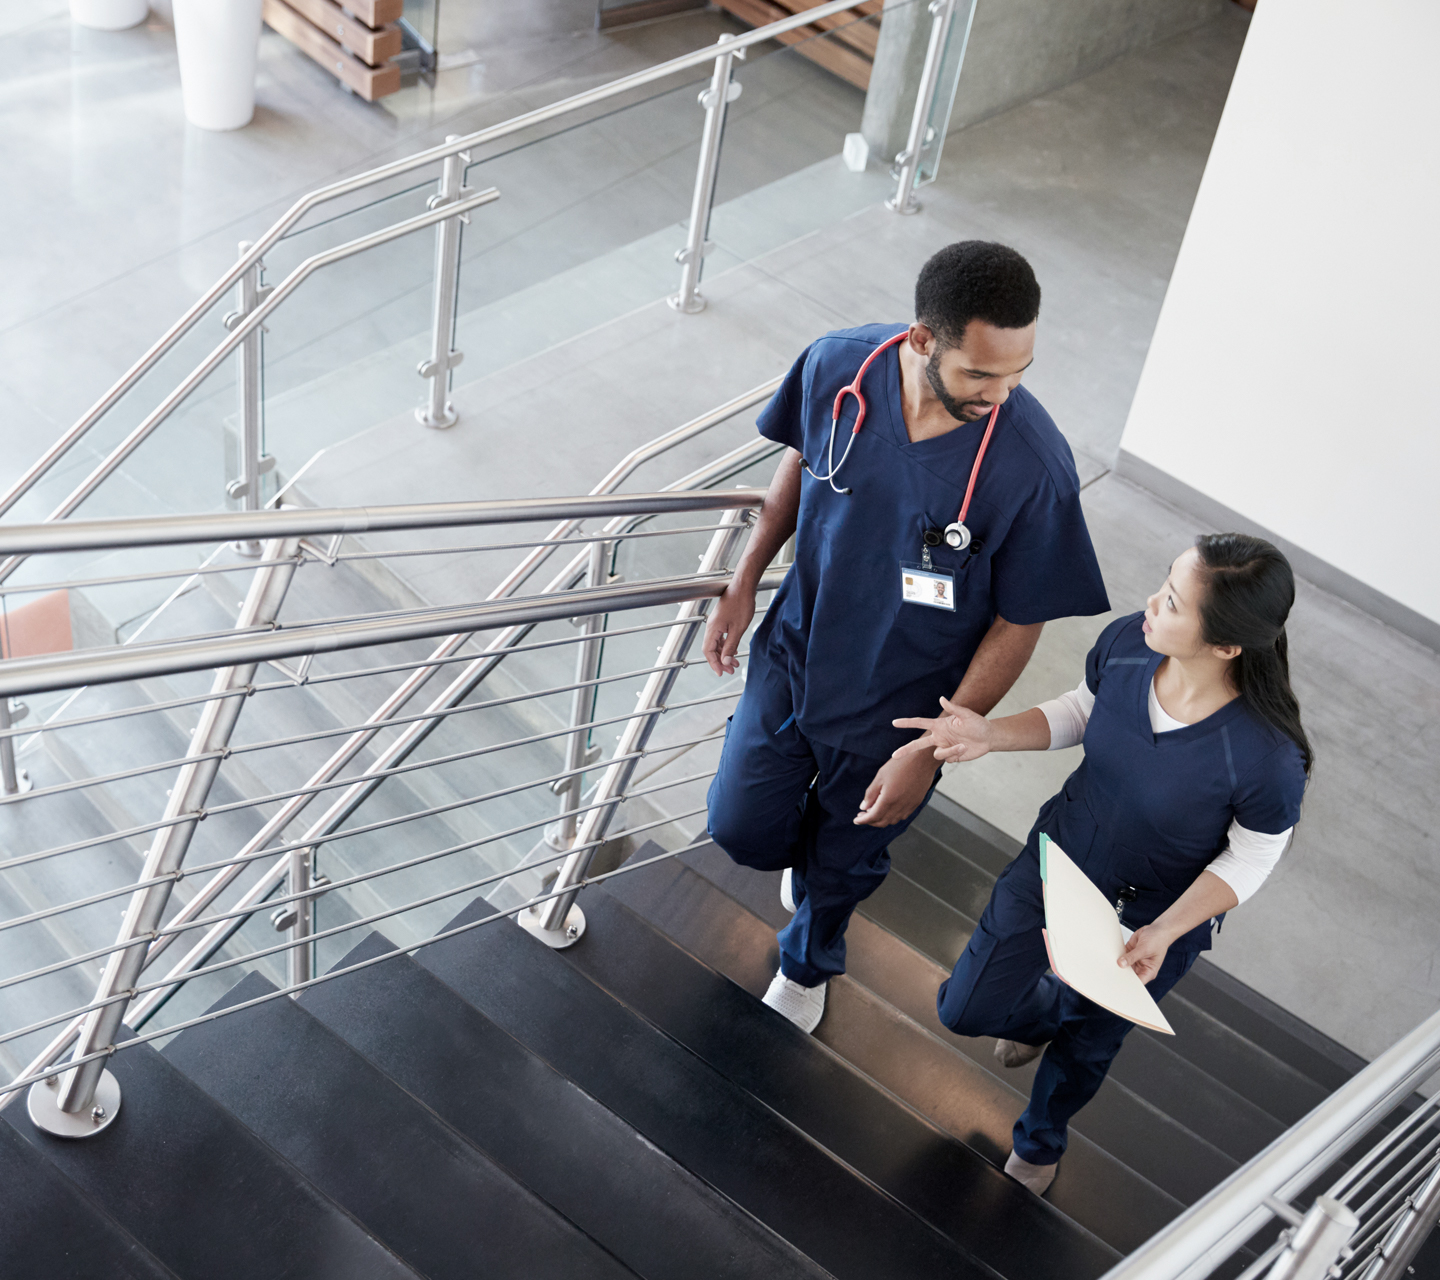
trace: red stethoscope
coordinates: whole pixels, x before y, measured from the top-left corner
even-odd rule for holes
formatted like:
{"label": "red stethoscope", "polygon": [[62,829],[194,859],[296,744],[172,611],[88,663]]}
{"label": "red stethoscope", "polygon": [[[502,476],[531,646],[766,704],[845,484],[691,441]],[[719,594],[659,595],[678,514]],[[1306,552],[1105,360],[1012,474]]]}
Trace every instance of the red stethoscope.
{"label": "red stethoscope", "polygon": [[[849,495],[853,490],[835,486],[834,478],[847,460],[855,439],[862,427],[867,411],[867,404],[861,389],[862,380],[870,365],[887,349],[897,344],[908,336],[908,328],[880,344],[863,362],[853,381],[840,389],[834,403],[827,456],[828,474],[822,475],[812,470],[802,457],[802,465],[816,479],[826,481],[837,494]],[[965,549],[971,541],[971,534],[965,522],[978,474],[995,426],[1000,406],[996,404],[989,416],[989,420],[970,474],[964,498],[956,521],[945,528],[943,535],[945,541],[952,549]],[[832,454],[844,397],[852,394],[857,402],[857,417],[839,463],[835,462]]]}

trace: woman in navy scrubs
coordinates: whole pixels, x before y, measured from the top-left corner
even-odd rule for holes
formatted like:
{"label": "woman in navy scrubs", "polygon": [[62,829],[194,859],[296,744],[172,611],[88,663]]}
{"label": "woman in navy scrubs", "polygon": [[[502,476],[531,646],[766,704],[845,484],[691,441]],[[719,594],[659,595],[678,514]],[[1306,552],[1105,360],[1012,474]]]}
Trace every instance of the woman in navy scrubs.
{"label": "woman in navy scrubs", "polygon": [[1280,856],[1298,818],[1312,756],[1289,680],[1285,624],[1294,596],[1293,574],[1285,557],[1268,542],[1236,533],[1205,536],[1178,558],[1145,610],[1107,625],[1087,657],[1084,681],[1070,694],[1017,715],[991,720],[942,699],[946,714],[938,719],[896,719],[896,727],[925,729],[923,736],[895,753],[930,752],[940,761],[971,761],[992,751],[1046,750],[1084,743],[1086,756],[1059,793],[1043,805],[1023,851],[999,878],[977,928],[938,997],[939,1018],[958,1035],[998,1037],[996,1058],[1016,1068],[1043,1054],[1026,1110],[1016,1123],[1007,1172],[1041,1195],[1049,1187],[1066,1146],[1068,1120],[1095,1095],[1132,1024],[1085,999],[1048,972],[1038,846],[1042,831],[1055,841],[1106,895],[1131,934],[1119,963],[1134,970],[1158,1001],[1211,944],[1212,925],[1256,890]]}

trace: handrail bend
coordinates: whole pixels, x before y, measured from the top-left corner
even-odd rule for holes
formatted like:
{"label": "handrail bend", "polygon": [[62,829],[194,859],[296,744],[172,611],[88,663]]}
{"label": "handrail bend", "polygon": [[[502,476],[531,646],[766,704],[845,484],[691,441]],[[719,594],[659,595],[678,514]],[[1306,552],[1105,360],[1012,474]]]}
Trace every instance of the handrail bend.
{"label": "handrail bend", "polygon": [[[314,207],[479,146],[715,60],[717,45],[710,45],[493,125],[309,192],[299,199],[231,265],[227,271],[0,497],[0,517],[10,510],[149,370],[297,223]],[[859,0],[832,0],[723,41],[726,50],[734,53],[856,6]],[[455,216],[457,207],[446,205],[442,217]]]}

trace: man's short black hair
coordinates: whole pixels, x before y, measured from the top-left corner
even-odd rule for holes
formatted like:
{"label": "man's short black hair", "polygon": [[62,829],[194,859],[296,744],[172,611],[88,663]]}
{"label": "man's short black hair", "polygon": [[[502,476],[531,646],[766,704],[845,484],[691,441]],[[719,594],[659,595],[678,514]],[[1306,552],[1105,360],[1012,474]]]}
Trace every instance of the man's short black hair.
{"label": "man's short black hair", "polygon": [[1004,244],[970,239],[946,246],[929,259],[918,276],[915,293],[916,320],[930,328],[947,346],[961,345],[967,325],[975,319],[1000,328],[1017,329],[1030,325],[1038,316],[1041,292],[1031,266],[1021,254]]}

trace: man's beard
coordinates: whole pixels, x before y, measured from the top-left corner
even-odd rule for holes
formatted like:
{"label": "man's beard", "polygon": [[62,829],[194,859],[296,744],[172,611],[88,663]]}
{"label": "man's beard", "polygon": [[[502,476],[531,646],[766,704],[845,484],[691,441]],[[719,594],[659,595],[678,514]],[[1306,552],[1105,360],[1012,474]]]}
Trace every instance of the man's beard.
{"label": "man's beard", "polygon": [[982,400],[960,400],[949,393],[942,382],[939,364],[942,351],[939,345],[925,365],[925,374],[934,394],[948,413],[958,421],[965,422],[975,421],[994,406]]}

